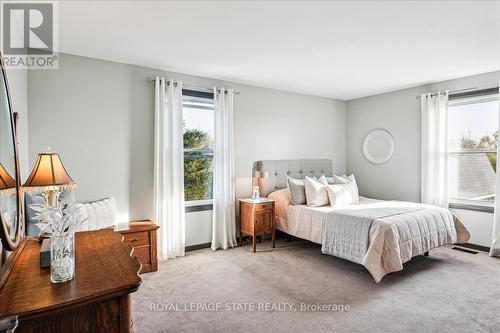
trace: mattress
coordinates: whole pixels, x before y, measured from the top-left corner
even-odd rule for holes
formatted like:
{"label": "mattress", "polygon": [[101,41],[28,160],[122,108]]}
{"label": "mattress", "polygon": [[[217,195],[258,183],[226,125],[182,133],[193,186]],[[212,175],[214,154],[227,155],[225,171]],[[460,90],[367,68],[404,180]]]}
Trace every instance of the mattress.
{"label": "mattress", "polygon": [[[402,264],[410,260],[413,256],[420,255],[434,248],[453,243],[464,243],[469,239],[470,234],[456,216],[452,215],[448,210],[432,206],[418,204],[422,209],[416,212],[374,220],[370,227],[368,250],[362,262],[358,262],[366,267],[378,283],[384,275],[404,269]],[[325,224],[328,220],[328,214],[340,208],[333,208],[329,206],[319,207],[309,207],[305,205],[290,205],[290,192],[287,188],[270,193],[269,198],[275,200],[275,206],[277,229],[294,236],[319,244],[324,245],[325,235]],[[383,206],[385,201],[361,197],[359,203],[346,207],[341,207],[342,211],[348,210],[369,209],[374,206]]]}

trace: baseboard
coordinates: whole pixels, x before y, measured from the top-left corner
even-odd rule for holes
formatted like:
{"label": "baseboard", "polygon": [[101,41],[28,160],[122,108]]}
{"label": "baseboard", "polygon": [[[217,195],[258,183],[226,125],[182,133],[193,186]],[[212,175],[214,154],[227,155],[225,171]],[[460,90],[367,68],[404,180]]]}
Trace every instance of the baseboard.
{"label": "baseboard", "polygon": [[211,247],[211,243],[202,243],[204,244],[200,244],[188,246],[185,247],[185,252],[188,252],[202,249],[209,248]]}
{"label": "baseboard", "polygon": [[490,247],[483,246],[470,243],[458,243],[460,244],[455,244],[462,247],[469,248],[480,251],[489,253],[490,251]]}

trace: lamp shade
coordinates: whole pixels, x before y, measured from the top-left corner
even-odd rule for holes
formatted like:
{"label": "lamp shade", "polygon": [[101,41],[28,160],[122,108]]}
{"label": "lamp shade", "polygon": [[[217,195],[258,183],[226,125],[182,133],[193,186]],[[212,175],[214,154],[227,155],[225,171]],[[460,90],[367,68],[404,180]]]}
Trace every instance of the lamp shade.
{"label": "lamp shade", "polygon": [[264,178],[268,178],[269,173],[266,171],[255,171],[254,174],[254,178],[260,178],[260,179]]}
{"label": "lamp shade", "polygon": [[55,189],[67,190],[75,188],[76,185],[65,169],[59,156],[57,153],[49,152],[37,154],[38,156],[32,171],[30,175],[22,187],[24,191],[41,191]]}
{"label": "lamp shade", "polygon": [[14,178],[5,170],[4,166],[0,163],[0,190],[4,190],[14,188],[16,187],[16,182]]}

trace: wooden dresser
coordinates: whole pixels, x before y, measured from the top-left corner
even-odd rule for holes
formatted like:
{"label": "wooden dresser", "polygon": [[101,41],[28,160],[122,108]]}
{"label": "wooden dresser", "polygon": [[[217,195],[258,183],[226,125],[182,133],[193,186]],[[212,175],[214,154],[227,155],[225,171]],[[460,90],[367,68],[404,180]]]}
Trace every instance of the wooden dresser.
{"label": "wooden dresser", "polygon": [[142,221],[135,221],[120,225],[115,225],[114,230],[124,236],[124,241],[132,246],[134,250],[132,255],[141,262],[142,266],[140,273],[144,273],[157,271],[158,267],[157,258],[157,251],[156,230],[160,227],[147,219]]}
{"label": "wooden dresser", "polygon": [[112,230],[104,230],[75,233],[75,276],[73,280],[54,285],[50,281],[50,268],[40,269],[39,264],[40,243],[35,240],[28,240],[16,260],[4,284],[0,290],[0,319],[18,317],[19,325],[14,333],[32,332],[71,333],[86,332],[132,332],[132,315],[130,294],[138,289],[141,283],[138,273],[141,267],[139,262],[131,256],[132,247],[122,241],[122,236]]}

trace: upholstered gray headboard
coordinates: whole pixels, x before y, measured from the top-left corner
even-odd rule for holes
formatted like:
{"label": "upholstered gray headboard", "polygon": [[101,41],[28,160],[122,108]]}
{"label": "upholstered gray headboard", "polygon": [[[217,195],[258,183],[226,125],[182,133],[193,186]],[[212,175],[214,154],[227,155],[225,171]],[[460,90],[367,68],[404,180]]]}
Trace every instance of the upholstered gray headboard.
{"label": "upholstered gray headboard", "polygon": [[260,179],[259,183],[261,196],[266,196],[273,191],[287,187],[287,177],[289,176],[293,178],[302,179],[306,176],[310,176],[319,177],[323,174],[330,177],[333,176],[332,160],[328,159],[298,159],[294,160],[266,160],[254,162],[253,171],[268,171],[268,178]]}

